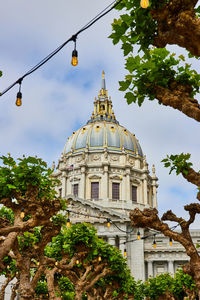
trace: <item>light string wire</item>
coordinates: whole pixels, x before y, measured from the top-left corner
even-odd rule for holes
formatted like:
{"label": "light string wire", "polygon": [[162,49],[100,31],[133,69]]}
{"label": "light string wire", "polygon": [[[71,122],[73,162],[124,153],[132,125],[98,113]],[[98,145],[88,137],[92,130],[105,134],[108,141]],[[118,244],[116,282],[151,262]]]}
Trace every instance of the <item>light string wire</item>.
{"label": "light string wire", "polygon": [[44,58],[37,64],[27,72],[19,78],[7,88],[0,93],[0,96],[4,95],[6,93],[17,84],[21,84],[24,78],[28,76],[34,72],[47,62],[54,56],[67,44],[71,41],[77,42],[76,41],[76,40],[79,34],[80,34],[89,28],[94,24],[100,19],[103,17],[116,7],[119,3],[123,1],[124,0],[115,0],[105,8],[93,18],[84,26],[78,31],[74,34],[67,40],[57,48]]}
{"label": "light string wire", "polygon": [[[88,217],[92,217],[94,218],[107,220],[109,219],[106,217],[97,216],[93,216],[88,214],[86,214],[79,212],[78,213],[74,211],[68,210],[67,211],[69,214],[72,213],[79,215],[87,216]],[[122,229],[118,226],[110,219],[109,220],[109,222],[118,228],[119,231],[120,229],[120,231],[128,234],[133,232],[135,228],[134,227],[131,231],[127,231]],[[152,237],[161,234],[161,232],[155,231],[154,231],[150,229],[150,230],[154,232],[153,233],[146,236],[141,237],[141,239],[145,239],[149,237]],[[125,244],[131,242],[138,241],[138,239],[135,239],[121,243],[119,244]],[[180,224],[176,224],[178,225],[175,225],[170,228],[169,229],[173,231],[173,230],[179,226],[180,226]],[[125,219],[124,221],[126,221]]]}

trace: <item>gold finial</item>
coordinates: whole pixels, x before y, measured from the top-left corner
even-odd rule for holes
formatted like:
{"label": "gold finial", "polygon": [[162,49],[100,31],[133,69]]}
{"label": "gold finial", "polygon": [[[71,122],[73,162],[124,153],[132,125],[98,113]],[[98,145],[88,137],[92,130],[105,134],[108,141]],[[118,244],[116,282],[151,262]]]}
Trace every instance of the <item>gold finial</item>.
{"label": "gold finial", "polygon": [[105,79],[105,73],[103,69],[102,74],[102,79]]}

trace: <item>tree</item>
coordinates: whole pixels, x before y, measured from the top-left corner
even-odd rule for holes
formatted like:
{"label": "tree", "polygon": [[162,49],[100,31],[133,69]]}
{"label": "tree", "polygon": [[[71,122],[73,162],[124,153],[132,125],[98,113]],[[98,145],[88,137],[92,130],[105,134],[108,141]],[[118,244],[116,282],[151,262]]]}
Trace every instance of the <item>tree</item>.
{"label": "tree", "polygon": [[[200,21],[198,18],[200,7],[194,8],[198,1],[180,0],[152,0],[149,8],[145,9],[141,8],[138,0],[124,0],[115,8],[119,10],[125,9],[127,13],[122,14],[118,20],[115,19],[112,25],[114,31],[110,36],[115,44],[122,41],[122,48],[126,57],[126,62],[125,67],[129,73],[125,76],[125,80],[120,82],[120,90],[124,91],[128,90],[125,96],[128,103],[135,102],[141,105],[146,96],[150,101],[156,99],[161,103],[172,107],[181,111],[188,116],[200,122],[200,107],[198,101],[194,99],[195,94],[199,91],[199,85],[200,76],[196,71],[191,69],[191,65],[187,63],[184,64],[185,58],[183,55],[178,56],[164,48],[168,44],[175,44],[185,48],[188,52],[188,59],[195,56],[200,56],[200,36],[199,32],[200,26]],[[140,52],[140,55],[132,56],[132,50]]]}
{"label": "tree", "polygon": [[[65,227],[57,236],[53,238],[51,243],[45,248],[45,257],[41,258],[40,265],[43,265],[43,271],[45,275],[47,288],[49,292],[50,299],[61,299],[61,297],[68,300],[69,295],[68,282],[71,281],[71,295],[69,299],[81,300],[83,295],[87,295],[87,299],[123,299],[133,292],[135,282],[131,276],[125,260],[120,253],[119,250],[98,238],[95,228],[88,224],[80,224],[72,225],[70,229]],[[41,292],[38,288],[38,294]]]}
{"label": "tree", "polygon": [[[125,68],[128,72],[124,80],[119,82],[121,91],[126,91],[125,97],[128,103],[137,102],[140,107],[146,97],[152,101],[156,98],[159,103],[177,109],[189,117],[200,122],[200,106],[198,101],[194,97],[199,92],[200,82],[200,76],[197,71],[192,69],[190,64],[186,63],[184,55],[177,55],[163,47],[174,44],[186,49],[187,60],[192,59],[197,59],[200,55],[200,22],[199,17],[200,7],[195,7],[198,1],[178,0],[152,0],[150,6],[146,9],[141,8],[138,0],[124,0],[115,8],[123,11],[118,20],[115,19],[112,25],[113,31],[110,37],[115,45],[120,41],[126,58]],[[196,215],[200,213],[200,203],[192,203],[184,207],[189,214],[189,220],[178,217],[170,210],[165,213],[160,220],[157,209],[144,209],[144,211],[136,209],[130,213],[131,221],[133,226],[142,227],[148,227],[157,230],[179,242],[184,246],[190,259],[189,263],[184,267],[184,271],[193,277],[198,287],[200,297],[200,258],[197,250],[192,241],[189,229],[190,225],[194,222]],[[188,161],[190,154],[183,154],[177,155],[171,155],[163,160],[165,167],[170,167],[170,172],[175,171],[177,175],[180,174],[188,181],[196,185],[199,191],[200,183],[200,174],[192,168],[192,164]],[[175,232],[163,221],[173,221],[180,225],[181,233]],[[200,194],[198,191],[197,198],[200,201]],[[138,54],[133,57],[133,51]]]}
{"label": "tree", "polygon": [[12,289],[11,299],[15,299],[16,294],[20,296],[20,300],[40,298],[41,299],[77,299],[103,299],[122,299],[133,293],[134,281],[127,267],[125,260],[117,249],[99,239],[96,234],[96,230],[92,226],[84,224],[77,224],[68,229],[65,225],[67,221],[64,211],[66,207],[65,201],[58,198],[55,191],[56,180],[51,176],[52,172],[41,158],[33,157],[24,157],[17,162],[9,155],[0,157],[4,165],[0,167],[0,201],[3,205],[0,209],[0,275],[4,275],[6,279],[0,290],[0,299],[4,299],[6,286],[15,278],[16,282]]}
{"label": "tree", "polygon": [[17,285],[22,299],[31,299],[35,287],[40,273],[39,268],[32,279],[30,273],[31,261],[42,254],[47,243],[51,241],[51,238],[60,232],[61,226],[64,221],[62,216],[57,214],[61,209],[65,207],[61,200],[56,195],[54,187],[57,182],[51,177],[52,170],[48,168],[46,164],[42,159],[35,157],[31,157],[19,159],[18,165],[15,160],[8,153],[8,157],[4,156],[0,157],[4,165],[0,167],[0,203],[4,205],[0,211],[0,272],[7,277],[7,285],[15,276],[17,279]]}
{"label": "tree", "polygon": [[153,278],[149,277],[147,281],[143,283],[139,281],[136,284],[134,292],[134,300],[142,300],[145,298],[148,300],[180,300],[185,299],[192,300],[196,299],[197,293],[197,289],[195,283],[192,279],[192,277],[188,275],[183,273],[182,269],[179,269],[175,274],[173,278],[169,273],[160,274]]}

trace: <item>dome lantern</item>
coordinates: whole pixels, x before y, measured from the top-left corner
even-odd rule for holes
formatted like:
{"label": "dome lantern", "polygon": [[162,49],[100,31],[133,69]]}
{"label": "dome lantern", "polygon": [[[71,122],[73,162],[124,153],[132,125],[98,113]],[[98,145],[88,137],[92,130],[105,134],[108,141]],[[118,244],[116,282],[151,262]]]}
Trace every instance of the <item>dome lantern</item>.
{"label": "dome lantern", "polygon": [[119,124],[120,123],[116,121],[116,118],[114,113],[112,109],[112,104],[111,97],[108,98],[108,94],[106,88],[105,76],[105,72],[103,70],[102,75],[102,79],[101,88],[99,92],[99,94],[97,98],[95,96],[94,107],[94,111],[88,123],[92,123],[98,121],[106,121],[113,122],[117,124]]}

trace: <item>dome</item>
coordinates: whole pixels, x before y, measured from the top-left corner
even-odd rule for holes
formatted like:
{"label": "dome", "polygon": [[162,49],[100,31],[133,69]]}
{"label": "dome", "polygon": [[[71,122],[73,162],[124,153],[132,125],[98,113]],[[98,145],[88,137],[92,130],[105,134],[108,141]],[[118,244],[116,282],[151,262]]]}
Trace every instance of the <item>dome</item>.
{"label": "dome", "polygon": [[75,132],[67,140],[64,150],[64,154],[68,154],[76,152],[80,152],[86,150],[86,148],[89,152],[96,151],[101,151],[105,149],[115,152],[120,152],[124,151],[136,156],[138,155],[143,157],[142,150],[139,143],[134,134],[119,124],[115,117],[114,113],[112,109],[112,105],[111,98],[107,96],[107,92],[105,84],[104,72],[103,71],[102,85],[97,100],[95,97],[94,106],[94,112],[93,112],[90,120],[83,126]]}
{"label": "dome", "polygon": [[119,152],[124,151],[134,155],[140,155],[142,158],[143,156],[142,150],[139,143],[133,134],[124,127],[118,124],[110,122],[104,121],[98,121],[86,124],[78,130],[70,137],[68,139],[64,149],[64,154],[68,154],[72,152],[78,152],[82,151],[86,149],[91,152],[92,151],[104,150],[106,147],[108,151]]}

